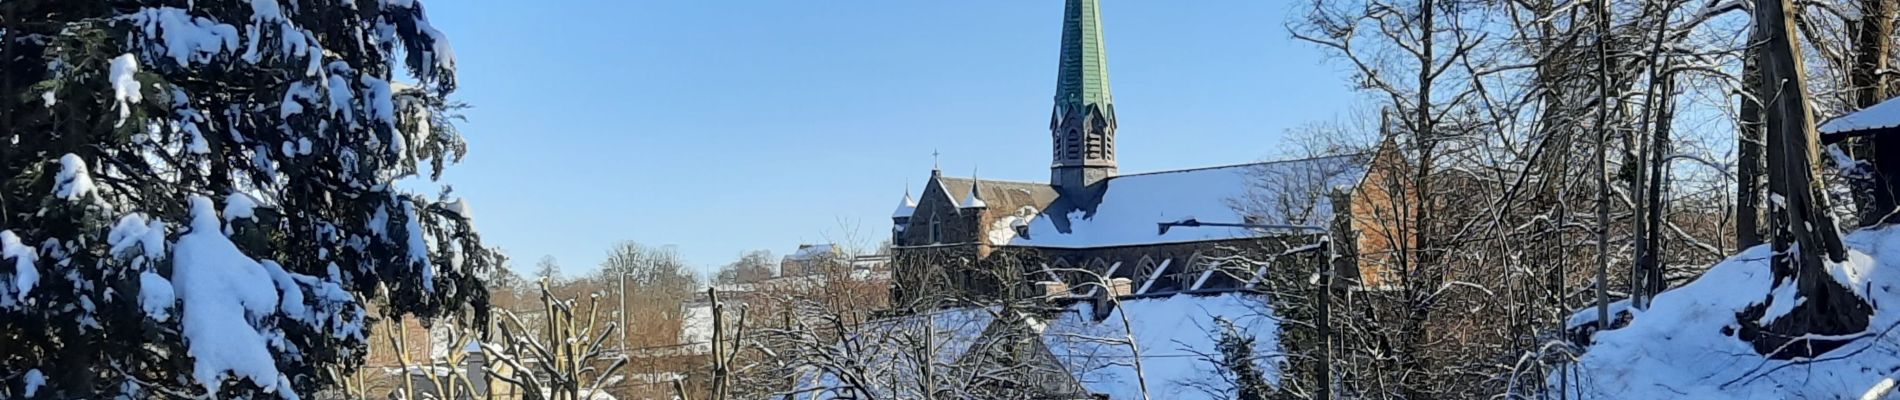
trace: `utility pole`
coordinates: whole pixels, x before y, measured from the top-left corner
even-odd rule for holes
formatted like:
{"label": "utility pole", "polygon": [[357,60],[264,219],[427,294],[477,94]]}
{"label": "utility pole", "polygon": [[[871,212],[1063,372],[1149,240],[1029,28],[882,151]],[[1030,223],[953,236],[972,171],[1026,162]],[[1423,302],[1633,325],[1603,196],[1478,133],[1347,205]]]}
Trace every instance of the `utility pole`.
{"label": "utility pole", "polygon": [[1330,322],[1330,305],[1336,269],[1334,265],[1337,259],[1333,242],[1333,235],[1329,232],[1321,237],[1320,244],[1322,257],[1318,270],[1320,281],[1317,323],[1322,349],[1320,353],[1320,367],[1318,373],[1320,398],[1329,400],[1333,398],[1331,391],[1332,387],[1331,367],[1332,363],[1331,355],[1333,344]]}
{"label": "utility pole", "polygon": [[619,288],[618,292],[619,302],[617,314],[616,318],[619,323],[620,336],[620,349],[623,356],[625,356],[628,348],[628,317],[626,311],[626,269],[623,265],[616,274]]}

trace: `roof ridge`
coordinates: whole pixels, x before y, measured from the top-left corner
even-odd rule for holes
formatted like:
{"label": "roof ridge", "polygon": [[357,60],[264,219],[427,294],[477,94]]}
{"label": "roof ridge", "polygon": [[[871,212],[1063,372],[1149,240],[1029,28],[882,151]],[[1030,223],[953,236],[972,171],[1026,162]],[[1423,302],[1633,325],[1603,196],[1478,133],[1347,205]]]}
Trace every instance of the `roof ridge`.
{"label": "roof ridge", "polygon": [[964,177],[942,176],[941,179],[946,179],[970,181],[978,181],[984,184],[994,184],[998,183],[1009,184],[1024,184],[1050,186],[1050,184],[1046,182],[1024,181],[1002,180],[995,179],[983,180],[979,180],[973,177]]}
{"label": "roof ridge", "polygon": [[1357,156],[1370,154],[1370,152],[1363,153],[1354,153],[1307,157],[1303,158],[1262,161],[1199,167],[1171,170],[1153,171],[1130,174],[1124,174],[1111,177],[1108,179],[1137,176],[1155,175],[1173,173],[1188,172],[1248,166],[1280,164],[1287,163]]}

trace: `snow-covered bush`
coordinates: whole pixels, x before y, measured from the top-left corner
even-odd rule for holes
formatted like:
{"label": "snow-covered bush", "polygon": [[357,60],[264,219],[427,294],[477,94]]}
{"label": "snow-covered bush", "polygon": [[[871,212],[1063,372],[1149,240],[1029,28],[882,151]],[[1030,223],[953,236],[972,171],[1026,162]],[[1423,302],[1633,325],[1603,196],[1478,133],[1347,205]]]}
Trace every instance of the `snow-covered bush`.
{"label": "snow-covered bush", "polygon": [[396,182],[434,179],[465,150],[452,120],[455,59],[444,36],[432,27],[416,0],[316,0],[74,1],[12,0],[0,2],[0,284],[0,398],[296,398],[327,386],[362,362],[370,302],[389,305],[382,312],[481,323],[486,295],[479,280],[496,260],[471,228],[465,203],[444,193],[433,200],[397,189]]}

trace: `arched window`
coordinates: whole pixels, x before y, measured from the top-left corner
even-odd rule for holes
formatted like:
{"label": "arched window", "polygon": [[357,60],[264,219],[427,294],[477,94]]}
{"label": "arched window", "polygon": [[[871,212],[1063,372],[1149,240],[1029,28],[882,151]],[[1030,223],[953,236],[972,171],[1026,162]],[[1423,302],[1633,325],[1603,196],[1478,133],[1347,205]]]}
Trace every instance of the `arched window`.
{"label": "arched window", "polygon": [[929,239],[932,244],[937,244],[941,243],[943,238],[941,222],[936,215],[932,214],[929,225]]}
{"label": "arched window", "polygon": [[1156,282],[1167,280],[1167,271],[1169,264],[1169,260],[1164,260],[1158,264],[1150,257],[1144,256],[1139,263],[1138,274],[1135,282],[1136,286],[1134,294],[1138,295],[1150,293],[1152,291],[1157,292],[1171,290],[1166,284],[1156,287]]}
{"label": "arched window", "polygon": [[1221,269],[1222,264],[1219,260],[1208,257],[1203,257],[1202,253],[1196,252],[1188,258],[1186,272],[1180,281],[1183,286],[1183,290],[1199,290],[1224,286],[1228,278]]}
{"label": "arched window", "polygon": [[1062,274],[1068,273],[1067,270],[1072,268],[1070,263],[1065,259],[1058,258],[1054,263],[1046,277],[1047,279],[1055,281],[1061,280]]}

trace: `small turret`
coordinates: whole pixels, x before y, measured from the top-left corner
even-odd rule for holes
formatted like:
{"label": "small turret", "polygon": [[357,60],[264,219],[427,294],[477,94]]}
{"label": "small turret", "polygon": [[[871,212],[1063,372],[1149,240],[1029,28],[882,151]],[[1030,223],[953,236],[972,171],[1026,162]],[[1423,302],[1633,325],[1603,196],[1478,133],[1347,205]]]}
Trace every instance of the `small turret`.
{"label": "small turret", "polygon": [[962,208],[987,208],[987,203],[983,200],[980,188],[981,186],[980,180],[976,178],[973,173],[970,192],[961,205]]}

